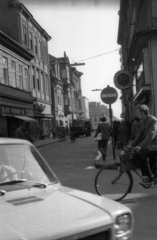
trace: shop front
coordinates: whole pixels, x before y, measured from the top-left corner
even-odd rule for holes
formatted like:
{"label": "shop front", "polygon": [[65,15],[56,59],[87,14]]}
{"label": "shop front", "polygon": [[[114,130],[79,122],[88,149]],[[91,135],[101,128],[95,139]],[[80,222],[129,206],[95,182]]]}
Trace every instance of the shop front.
{"label": "shop front", "polygon": [[34,115],[35,119],[37,122],[37,136],[39,139],[43,139],[45,137],[49,137],[50,135],[53,124],[53,115],[51,115],[51,105],[39,102],[35,101],[37,102],[34,102]]}
{"label": "shop front", "polygon": [[20,123],[22,123],[24,128],[27,130],[31,137],[32,138],[33,138],[33,134],[31,130],[32,130],[32,125],[35,125],[36,127],[36,121],[37,120],[33,119],[33,109],[11,106],[4,105],[0,105],[0,129],[2,130],[5,137],[10,137],[14,138],[15,136],[15,131],[18,127]]}

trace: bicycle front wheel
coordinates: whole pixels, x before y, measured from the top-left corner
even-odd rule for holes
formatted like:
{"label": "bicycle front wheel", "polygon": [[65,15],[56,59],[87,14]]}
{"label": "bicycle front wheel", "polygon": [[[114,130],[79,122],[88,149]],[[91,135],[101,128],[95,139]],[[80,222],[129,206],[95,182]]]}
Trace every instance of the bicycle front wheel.
{"label": "bicycle front wheel", "polygon": [[98,194],[99,195],[109,198],[113,200],[118,201],[122,200],[131,190],[133,185],[133,179],[131,174],[129,171],[123,172],[121,170],[109,169],[105,168],[107,167],[103,167],[97,174],[95,180],[95,187],[96,191]]}

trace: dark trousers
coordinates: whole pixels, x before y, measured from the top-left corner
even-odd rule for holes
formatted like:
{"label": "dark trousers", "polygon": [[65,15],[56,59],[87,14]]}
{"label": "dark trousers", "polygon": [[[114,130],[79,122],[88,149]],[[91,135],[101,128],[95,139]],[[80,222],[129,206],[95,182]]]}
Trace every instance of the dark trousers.
{"label": "dark trousers", "polygon": [[102,140],[98,141],[98,148],[102,155],[103,160],[107,159],[106,158],[106,153],[108,144],[108,140]]}
{"label": "dark trousers", "polygon": [[138,152],[138,155],[139,159],[141,170],[143,176],[153,177],[152,170],[151,171],[151,166],[152,166],[154,162],[153,157],[155,157],[157,155],[157,151],[150,151],[147,149],[142,150],[139,154]]}

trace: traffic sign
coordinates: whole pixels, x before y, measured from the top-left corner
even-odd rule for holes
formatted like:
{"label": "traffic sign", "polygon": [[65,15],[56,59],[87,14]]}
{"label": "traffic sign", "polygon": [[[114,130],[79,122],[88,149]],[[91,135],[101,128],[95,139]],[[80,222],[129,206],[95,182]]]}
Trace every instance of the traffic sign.
{"label": "traffic sign", "polygon": [[118,93],[117,93],[116,89],[115,89],[111,87],[107,86],[107,88],[104,88],[101,92],[100,96],[102,101],[107,104],[111,104],[115,102],[116,101],[118,97]]}

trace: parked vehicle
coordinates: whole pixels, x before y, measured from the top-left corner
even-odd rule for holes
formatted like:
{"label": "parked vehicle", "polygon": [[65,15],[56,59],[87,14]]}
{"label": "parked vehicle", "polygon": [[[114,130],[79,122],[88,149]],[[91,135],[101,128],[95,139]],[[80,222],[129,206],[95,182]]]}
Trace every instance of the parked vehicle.
{"label": "parked vehicle", "polygon": [[58,178],[42,156],[32,144],[26,140],[5,138],[0,138],[0,213],[1,217],[0,232],[0,239],[7,240],[29,239],[33,240],[37,240],[41,239],[45,240],[82,239],[103,239],[110,240],[131,239],[133,224],[133,218],[131,210],[127,207],[121,204],[104,197],[78,190],[62,186]]}
{"label": "parked vehicle", "polygon": [[91,122],[87,120],[73,120],[72,124],[75,129],[75,136],[77,137],[85,135],[86,137],[91,136],[91,129],[92,131],[91,126]]}

